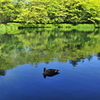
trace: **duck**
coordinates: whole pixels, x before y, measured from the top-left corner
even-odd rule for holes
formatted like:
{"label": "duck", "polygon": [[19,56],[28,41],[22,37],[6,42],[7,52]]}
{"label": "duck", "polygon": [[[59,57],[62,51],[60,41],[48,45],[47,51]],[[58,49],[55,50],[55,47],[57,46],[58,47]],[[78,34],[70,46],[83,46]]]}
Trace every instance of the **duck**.
{"label": "duck", "polygon": [[47,75],[48,76],[50,76],[48,77],[53,76],[59,74],[58,70],[59,71],[60,70],[54,69],[46,69],[45,67],[43,72],[42,72],[44,76],[45,79]]}

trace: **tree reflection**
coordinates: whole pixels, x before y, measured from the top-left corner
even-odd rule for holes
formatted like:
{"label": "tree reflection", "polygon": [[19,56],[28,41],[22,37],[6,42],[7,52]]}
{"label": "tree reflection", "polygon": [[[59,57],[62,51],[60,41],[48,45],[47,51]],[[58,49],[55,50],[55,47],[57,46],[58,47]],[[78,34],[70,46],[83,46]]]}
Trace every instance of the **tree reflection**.
{"label": "tree reflection", "polygon": [[77,64],[78,66],[78,62],[84,62],[84,59],[78,58],[75,60],[69,60],[69,63],[73,65],[75,68]]}
{"label": "tree reflection", "polygon": [[89,62],[93,57],[91,54],[88,58]]}
{"label": "tree reflection", "polygon": [[100,60],[100,53],[97,53],[98,60]]}
{"label": "tree reflection", "polygon": [[6,75],[6,71],[4,70],[0,70],[0,76],[5,76]]}
{"label": "tree reflection", "polygon": [[[78,62],[80,62],[84,63],[85,59],[88,59],[89,61],[93,58],[92,53],[97,53],[98,60],[100,60],[100,53],[98,53],[100,49],[99,46],[100,40],[99,36],[100,37],[99,31],[82,31],[72,30],[73,31],[54,29],[55,30],[37,29],[31,30],[31,29],[29,30],[20,30],[19,34],[13,35],[16,33],[11,34],[11,33],[0,34],[0,61],[1,69],[10,69],[19,65],[31,63],[35,65],[35,67],[38,67],[38,63],[39,63],[43,62],[47,64],[52,61],[67,62],[71,63],[74,67],[78,65]],[[96,32],[96,34],[94,33]]]}
{"label": "tree reflection", "polygon": [[69,59],[69,63],[73,65],[75,68],[77,64],[78,66],[78,61],[70,60]]}
{"label": "tree reflection", "polygon": [[[73,65],[75,68],[76,66],[77,64],[78,66],[78,62],[80,62],[84,63],[84,59],[87,59],[85,58],[76,58],[76,60],[69,60],[69,63]],[[93,56],[91,55],[86,58],[90,61],[91,59],[92,61]]]}

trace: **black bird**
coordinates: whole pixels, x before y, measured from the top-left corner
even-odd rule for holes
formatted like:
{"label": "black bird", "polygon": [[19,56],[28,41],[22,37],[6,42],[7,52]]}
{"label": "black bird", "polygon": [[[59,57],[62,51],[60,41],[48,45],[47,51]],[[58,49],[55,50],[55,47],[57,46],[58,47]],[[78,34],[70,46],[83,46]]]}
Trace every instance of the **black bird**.
{"label": "black bird", "polygon": [[48,76],[50,77],[51,75],[51,77],[60,73],[58,71],[60,70],[54,69],[48,69],[44,68],[44,72],[43,73],[45,79],[47,75]]}

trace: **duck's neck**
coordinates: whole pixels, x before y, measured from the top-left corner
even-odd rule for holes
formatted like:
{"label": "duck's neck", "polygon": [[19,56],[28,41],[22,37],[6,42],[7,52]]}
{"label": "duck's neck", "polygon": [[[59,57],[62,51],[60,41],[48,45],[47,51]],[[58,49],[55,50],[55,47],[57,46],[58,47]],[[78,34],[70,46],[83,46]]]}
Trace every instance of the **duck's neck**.
{"label": "duck's neck", "polygon": [[44,71],[46,71],[46,68],[44,68]]}

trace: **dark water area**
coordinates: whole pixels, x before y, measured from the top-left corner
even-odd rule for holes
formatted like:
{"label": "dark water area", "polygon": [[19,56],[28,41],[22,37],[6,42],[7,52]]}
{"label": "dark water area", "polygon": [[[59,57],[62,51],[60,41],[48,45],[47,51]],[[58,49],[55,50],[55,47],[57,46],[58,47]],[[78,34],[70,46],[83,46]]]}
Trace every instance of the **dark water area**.
{"label": "dark water area", "polygon": [[[66,30],[62,30],[54,29],[56,30],[38,29],[32,29],[34,30],[28,29],[30,30],[20,30],[19,29],[18,34],[11,34],[7,33],[3,34],[0,34],[0,88],[0,100],[100,100],[100,30],[88,31],[79,31],[75,30],[71,31]],[[51,77],[47,76],[44,79],[44,75],[42,74],[44,67],[48,69],[56,69],[60,70],[58,74]]]}

